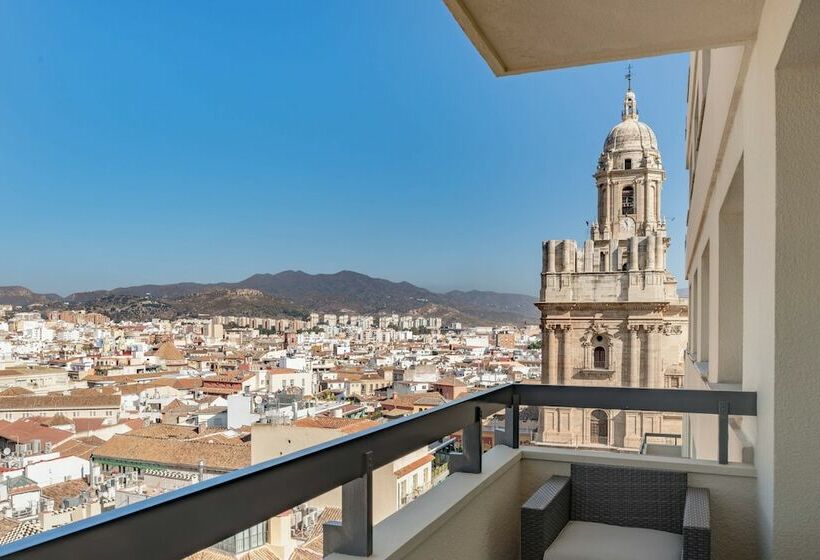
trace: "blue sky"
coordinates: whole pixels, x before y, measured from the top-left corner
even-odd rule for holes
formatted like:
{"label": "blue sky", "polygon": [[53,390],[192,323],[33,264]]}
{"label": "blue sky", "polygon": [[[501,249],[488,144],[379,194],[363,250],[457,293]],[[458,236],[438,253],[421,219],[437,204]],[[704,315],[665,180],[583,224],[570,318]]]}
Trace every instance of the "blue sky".
{"label": "blue sky", "polygon": [[[585,221],[595,218],[595,187],[591,176],[608,129],[619,121],[626,62],[496,79],[440,1],[339,0],[323,2],[0,2],[0,186],[4,238],[0,269],[0,285],[21,284],[36,290],[62,293],[151,282],[236,281],[253,273],[297,269],[315,273],[348,269],[441,291],[456,288],[538,293],[541,239],[586,237]],[[632,61],[641,117],[656,130],[668,175],[662,207],[672,226],[671,268],[681,280],[687,180],[683,162],[687,54]]]}

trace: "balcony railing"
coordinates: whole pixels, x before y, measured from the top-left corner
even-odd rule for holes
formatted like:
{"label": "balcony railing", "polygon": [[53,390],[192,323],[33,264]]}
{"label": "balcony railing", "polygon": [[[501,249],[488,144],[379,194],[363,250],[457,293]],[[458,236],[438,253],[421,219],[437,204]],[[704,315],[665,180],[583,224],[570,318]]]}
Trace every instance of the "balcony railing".
{"label": "balcony railing", "polygon": [[505,430],[496,432],[496,443],[518,448],[519,406],[549,406],[650,411],[718,415],[718,462],[728,463],[728,415],[756,416],[756,394],[751,392],[507,384],[402,419],[233,472],[0,547],[0,557],[36,559],[97,557],[103,551],[106,556],[120,560],[144,558],[178,560],[335,488],[342,486],[342,523],[325,525],[325,553],[338,552],[367,557],[372,551],[372,471],[448,435],[463,429],[463,452],[450,457],[450,472],[480,473],[482,468],[481,419],[505,409]]}

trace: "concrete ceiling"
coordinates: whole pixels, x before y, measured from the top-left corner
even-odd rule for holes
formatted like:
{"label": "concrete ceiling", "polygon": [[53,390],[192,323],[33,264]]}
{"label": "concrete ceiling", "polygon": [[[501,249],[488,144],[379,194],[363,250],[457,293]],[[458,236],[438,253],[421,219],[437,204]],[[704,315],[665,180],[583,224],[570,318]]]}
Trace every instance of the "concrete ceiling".
{"label": "concrete ceiling", "polygon": [[709,48],[737,44],[754,39],[762,6],[764,0],[444,0],[446,5],[495,74],[499,76]]}

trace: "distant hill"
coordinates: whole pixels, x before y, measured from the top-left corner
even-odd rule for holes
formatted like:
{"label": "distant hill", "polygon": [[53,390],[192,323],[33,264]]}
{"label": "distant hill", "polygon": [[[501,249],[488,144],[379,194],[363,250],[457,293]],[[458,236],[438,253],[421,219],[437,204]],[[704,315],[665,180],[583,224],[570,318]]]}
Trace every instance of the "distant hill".
{"label": "distant hill", "polygon": [[8,286],[4,287],[0,287],[0,304],[20,306],[26,306],[36,304],[47,304],[63,299],[57,294],[39,294],[32,291],[27,288],[20,286]]}
{"label": "distant hill", "polygon": [[[534,296],[484,291],[456,291],[436,293],[406,282],[396,282],[372,277],[352,271],[341,271],[334,274],[311,274],[291,270],[273,274],[256,274],[240,282],[205,284],[191,282],[161,285],[143,285],[72,294],[63,299],[58,296],[36,294],[26,289],[15,297],[14,305],[28,305],[32,303],[62,303],[74,307],[98,311],[114,318],[131,318],[142,321],[151,312],[163,317],[207,315],[233,315],[287,317],[303,316],[310,311],[335,313],[342,312],[367,314],[390,313],[439,316],[446,320],[457,320],[468,324],[485,323],[531,323],[538,319]],[[0,288],[0,304],[4,288]]]}

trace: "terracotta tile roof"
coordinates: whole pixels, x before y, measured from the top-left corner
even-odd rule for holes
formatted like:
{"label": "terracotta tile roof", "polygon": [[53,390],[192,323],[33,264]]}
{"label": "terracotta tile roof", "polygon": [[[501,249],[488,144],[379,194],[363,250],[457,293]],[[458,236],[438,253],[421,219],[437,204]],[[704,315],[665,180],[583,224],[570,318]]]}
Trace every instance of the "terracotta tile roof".
{"label": "terracotta tile roof", "polygon": [[66,370],[58,368],[32,368],[28,369],[6,369],[0,370],[0,377],[14,377],[36,375],[63,374],[67,374]]}
{"label": "terracotta tile roof", "polygon": [[303,418],[293,422],[293,426],[301,427],[331,429],[339,430],[345,433],[354,433],[360,431],[379,425],[377,422],[366,419],[359,419],[339,418],[323,416],[315,416],[313,417]]}
{"label": "terracotta tile roof", "polygon": [[393,472],[397,478],[399,478],[406,475],[411,473],[417,469],[433,461],[434,457],[431,453],[424,456]]}
{"label": "terracotta tile roof", "polygon": [[30,395],[34,393],[27,389],[20,387],[10,387],[0,392],[0,396],[13,396]]}
{"label": "terracotta tile roof", "polygon": [[202,379],[197,377],[193,377],[189,378],[179,378],[174,380],[173,387],[180,390],[192,390],[201,387],[203,383]]}
{"label": "terracotta tile roof", "polygon": [[43,497],[52,499],[55,503],[55,509],[60,510],[64,499],[68,499],[75,498],[83,492],[90,494],[90,487],[86,481],[81,479],[71,480],[56,484],[43,487],[41,490]]}
{"label": "terracotta tile roof", "polygon": [[289,560],[280,558],[274,551],[271,545],[265,543],[265,545],[237,555],[234,555],[215,548],[209,548],[198,552],[185,558],[184,560]]}
{"label": "terracotta tile roof", "polygon": [[83,381],[88,382],[105,382],[119,384],[125,384],[139,381],[152,380],[161,378],[163,374],[161,373],[143,373],[139,374],[102,375],[89,375],[83,378]]}
{"label": "terracotta tile roof", "polygon": [[289,368],[268,368],[266,371],[274,375],[290,374],[298,371],[297,369]]}
{"label": "terracotta tile roof", "polygon": [[126,461],[137,461],[161,466],[182,467],[193,470],[198,468],[200,461],[204,462],[206,469],[226,472],[251,465],[250,444],[232,445],[195,440],[161,439],[129,435],[116,435],[93,452],[92,457],[96,462],[105,458]]}
{"label": "terracotta tile roof", "polygon": [[162,343],[154,353],[155,356],[166,361],[184,361],[184,356],[176,347],[173,342],[169,340]]}
{"label": "terracotta tile roof", "polygon": [[307,536],[304,544],[296,549],[290,560],[321,560],[323,557],[323,525],[328,522],[333,521],[341,521],[342,517],[341,508],[335,507],[326,507],[319,516],[316,522]]}
{"label": "terracotta tile roof", "polygon": [[[41,425],[49,427],[65,425],[69,425],[73,424],[73,420],[62,414],[57,414],[52,416],[48,416],[36,417],[36,421]],[[35,417],[28,417],[33,420]]]}
{"label": "terracotta tile roof", "polygon": [[[114,387],[97,387],[93,388],[83,388],[71,389],[68,393],[69,395],[76,396],[101,395],[104,394],[113,395],[118,393],[118,389]],[[56,393],[49,393],[52,394],[63,394],[56,391]]]}
{"label": "terracotta tile roof", "polygon": [[[75,433],[80,433],[99,429],[103,427],[105,420],[104,418],[79,418],[72,420],[75,428]],[[72,421],[68,421],[71,423]]]}
{"label": "terracotta tile roof", "polygon": [[174,424],[151,424],[134,429],[127,435],[145,438],[164,439],[178,439],[185,440],[194,438],[198,435],[195,428],[191,426],[178,425]]}
{"label": "terracotta tile roof", "polygon": [[213,382],[226,383],[224,382],[236,383],[243,382],[254,377],[255,373],[239,373],[235,374],[219,374],[207,376],[202,378],[203,384],[207,384],[209,382]]}
{"label": "terracotta tile roof", "polygon": [[22,523],[5,517],[0,518],[0,545],[8,544],[17,540],[40,533],[41,531],[35,522],[27,521]]}
{"label": "terracotta tile roof", "polygon": [[416,406],[436,406],[445,403],[446,399],[438,392],[426,392],[422,393],[418,393],[402,395],[397,395],[392,398],[381,401],[381,406],[389,408],[391,407],[407,409],[412,409]]}
{"label": "terracotta tile roof", "polygon": [[4,425],[0,425],[0,437],[18,443],[28,443],[34,440],[40,440],[43,444],[48,442],[54,445],[58,444],[72,437],[72,433],[68,431],[41,425],[35,420],[25,418]]}
{"label": "terracotta tile roof", "polygon": [[192,410],[196,410],[197,407],[193,405],[189,405],[184,403],[178,399],[174,399],[161,408],[163,413],[168,412],[189,412]]}
{"label": "terracotta tile roof", "polygon": [[467,385],[464,382],[457,378],[453,377],[443,377],[434,383],[434,385],[448,386],[457,387],[463,387]]}
{"label": "terracotta tile roof", "polygon": [[47,395],[9,396],[0,396],[0,411],[7,410],[44,410],[67,409],[100,408],[119,408],[121,399],[119,395],[106,395],[102,394],[88,395],[71,395],[49,394]]}
{"label": "terracotta tile roof", "polygon": [[119,424],[123,424],[128,426],[133,430],[139,429],[145,427],[146,425],[145,421],[141,419],[137,418],[131,418],[129,419],[124,419],[120,420]]}
{"label": "terracotta tile roof", "polygon": [[242,390],[238,387],[221,387],[207,386],[203,387],[203,391],[211,394],[226,395],[235,394],[240,392]]}
{"label": "terracotta tile roof", "polygon": [[89,437],[81,437],[68,440],[53,448],[53,451],[59,452],[61,457],[73,456],[85,459],[89,459],[96,448],[106,442],[94,435]]}

